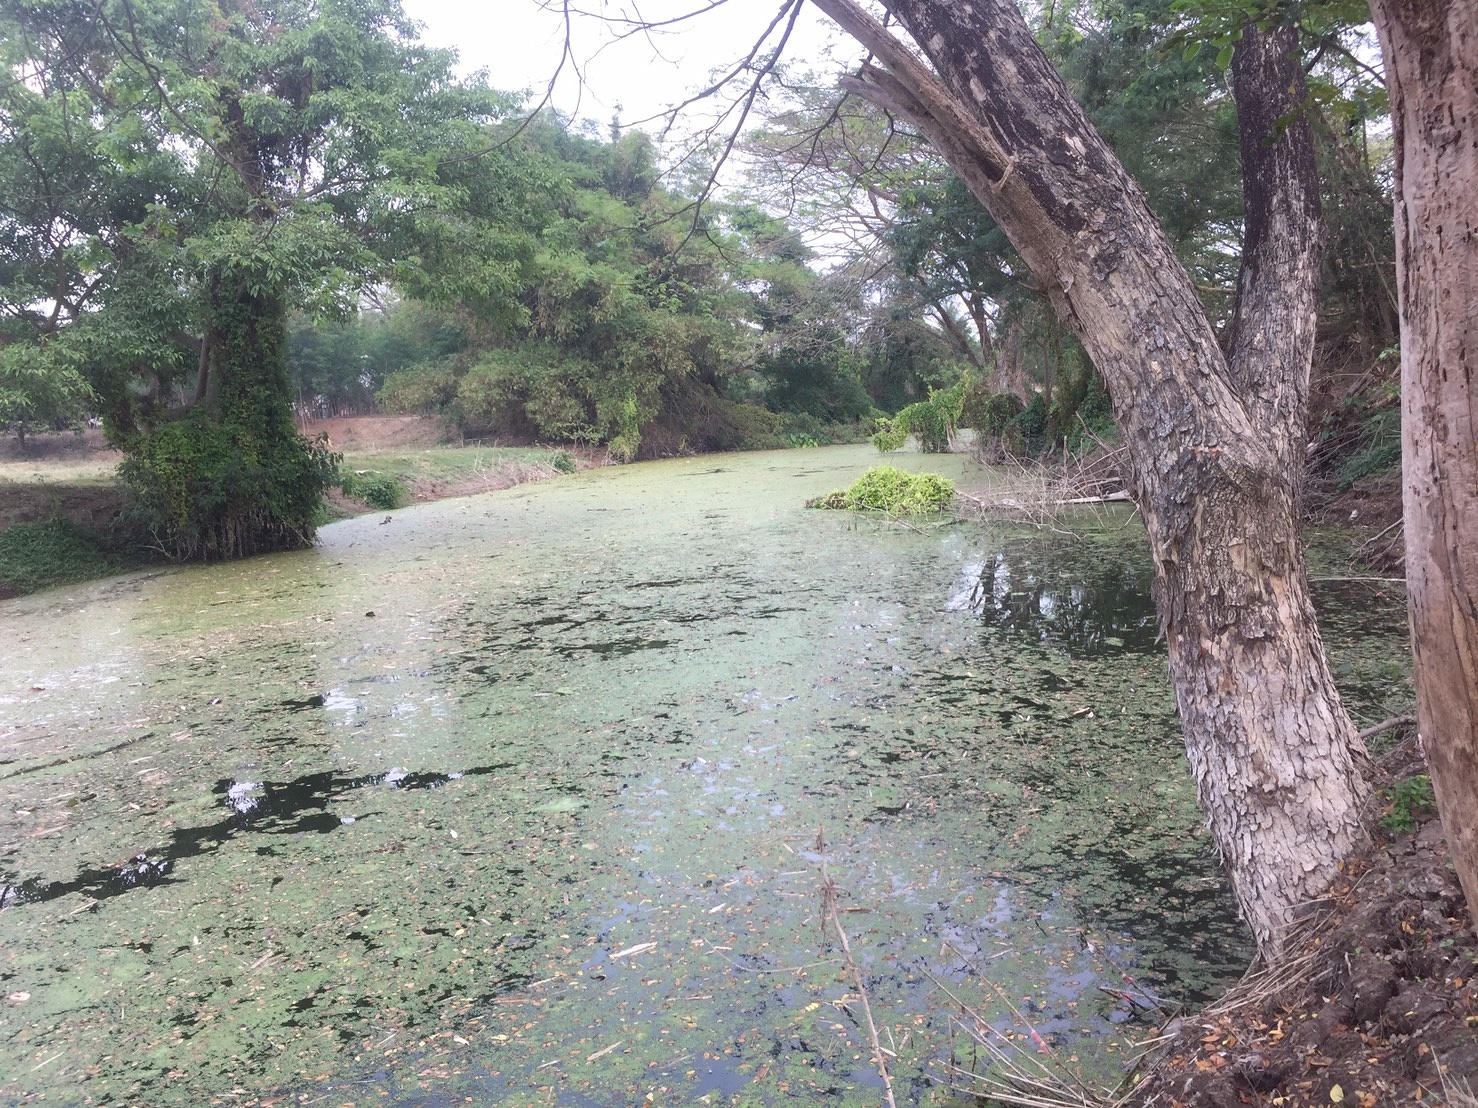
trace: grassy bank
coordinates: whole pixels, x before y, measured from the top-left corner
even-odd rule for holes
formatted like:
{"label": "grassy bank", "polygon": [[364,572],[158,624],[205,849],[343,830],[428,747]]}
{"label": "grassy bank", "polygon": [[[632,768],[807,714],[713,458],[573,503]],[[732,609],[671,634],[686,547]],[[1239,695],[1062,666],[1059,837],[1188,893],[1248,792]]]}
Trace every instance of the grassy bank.
{"label": "grassy bank", "polygon": [[[128,525],[126,492],[115,477],[116,455],[105,450],[82,451],[73,436],[60,437],[56,454],[48,453],[43,442],[28,456],[0,461],[0,599],[63,585],[115,575],[159,560],[147,538]],[[535,447],[422,446],[399,444],[383,448],[351,447],[344,452],[340,486],[329,490],[323,508],[323,523],[423,502],[479,493],[557,476],[598,462],[566,450]]]}

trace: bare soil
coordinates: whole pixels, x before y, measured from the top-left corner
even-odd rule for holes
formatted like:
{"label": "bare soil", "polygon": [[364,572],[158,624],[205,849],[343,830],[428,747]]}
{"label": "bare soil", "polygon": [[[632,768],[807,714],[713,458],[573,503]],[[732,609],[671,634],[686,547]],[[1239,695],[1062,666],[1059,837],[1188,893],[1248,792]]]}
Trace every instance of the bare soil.
{"label": "bare soil", "polygon": [[[1343,1104],[1366,1108],[1429,1103],[1476,1105],[1470,1094],[1478,1085],[1478,945],[1436,813],[1418,810],[1414,830],[1392,836],[1352,863],[1331,901],[1308,920],[1292,963],[1278,972],[1253,975],[1204,1013],[1178,1021],[1163,1058],[1142,1084],[1135,1103],[1146,1106],[1280,1105],[1289,1108]],[[1422,771],[1421,754],[1413,737],[1381,761],[1378,779],[1387,786]]]}
{"label": "bare soil", "polygon": [[430,417],[414,415],[374,415],[304,420],[299,422],[300,432],[311,438],[327,434],[331,449],[342,452],[367,452],[428,447],[445,444],[457,440],[440,422]]}
{"label": "bare soil", "polygon": [[23,442],[11,436],[0,437],[0,530],[14,523],[35,523],[60,514],[83,526],[103,528],[117,516],[124,504],[123,492],[111,480],[112,471],[123,455],[106,447],[101,429],[87,429],[80,433],[67,432],[29,437]]}

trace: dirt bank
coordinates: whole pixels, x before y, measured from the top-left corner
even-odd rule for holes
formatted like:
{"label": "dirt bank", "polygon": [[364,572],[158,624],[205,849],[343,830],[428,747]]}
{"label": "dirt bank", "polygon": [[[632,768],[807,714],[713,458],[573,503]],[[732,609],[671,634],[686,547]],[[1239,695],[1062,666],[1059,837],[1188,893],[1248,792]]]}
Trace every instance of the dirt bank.
{"label": "dirt bank", "polygon": [[[1369,855],[1353,861],[1332,900],[1310,919],[1292,964],[1279,972],[1254,975],[1210,1009],[1180,1022],[1164,1059],[1143,1086],[1137,1103],[1147,1106],[1281,1105],[1290,1108],[1347,1104],[1365,1108],[1427,1103],[1472,1106],[1478,1081],[1478,948],[1439,821],[1430,809],[1408,801],[1417,790],[1399,785],[1424,769],[1413,737],[1381,761],[1385,824],[1409,822],[1409,828],[1389,833]],[[1409,797],[1392,806],[1391,795]]]}
{"label": "dirt bank", "polygon": [[299,421],[299,431],[311,438],[327,434],[332,449],[341,452],[369,452],[425,448],[457,442],[454,433],[449,440],[447,431],[441,422],[430,417],[415,415],[373,415]]}

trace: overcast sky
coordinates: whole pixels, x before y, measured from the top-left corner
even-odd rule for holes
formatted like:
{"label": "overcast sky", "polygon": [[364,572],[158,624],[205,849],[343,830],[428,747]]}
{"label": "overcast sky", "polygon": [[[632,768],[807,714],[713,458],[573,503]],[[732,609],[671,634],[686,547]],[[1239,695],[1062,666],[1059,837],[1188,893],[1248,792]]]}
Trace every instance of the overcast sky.
{"label": "overcast sky", "polygon": [[[773,19],[779,4],[762,0],[732,0],[728,4],[659,35],[639,36],[613,45],[611,33],[597,19],[579,19],[575,26],[575,57],[585,69],[587,85],[582,92],[572,73],[562,77],[556,100],[557,107],[605,124],[619,105],[622,120],[630,122],[652,116],[709,82],[710,71],[740,59]],[[560,14],[541,10],[538,0],[403,0],[407,14],[424,24],[423,39],[431,45],[456,49],[464,72],[485,68],[494,87],[509,89],[533,88],[541,92],[557,68],[565,34]],[[813,7],[807,4],[786,53],[793,61],[824,66],[827,44],[841,39]],[[643,16],[657,21],[704,5],[707,0],[648,0],[640,5]],[[618,15],[631,11],[630,3],[584,0],[582,6]]]}

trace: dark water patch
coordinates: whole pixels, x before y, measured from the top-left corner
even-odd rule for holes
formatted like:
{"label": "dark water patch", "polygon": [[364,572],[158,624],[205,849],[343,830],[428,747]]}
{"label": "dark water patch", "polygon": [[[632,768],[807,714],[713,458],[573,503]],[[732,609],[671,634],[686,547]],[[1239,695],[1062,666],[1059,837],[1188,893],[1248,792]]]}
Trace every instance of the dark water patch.
{"label": "dark water patch", "polygon": [[1030,641],[1056,647],[1075,657],[1158,652],[1158,620],[1149,588],[1150,576],[1146,558],[1126,541],[1122,546],[1103,548],[1102,544],[1049,543],[1039,539],[1016,539],[986,557],[970,587],[954,597],[953,605],[977,613],[982,627],[1011,641]]}
{"label": "dark water patch", "polygon": [[166,845],[115,864],[85,868],[72,878],[48,882],[7,873],[0,884],[0,908],[18,908],[81,893],[97,904],[122,894],[184,879],[179,863],[215,852],[223,844],[243,833],[289,836],[330,833],[381,812],[361,811],[352,816],[335,814],[329,807],[363,790],[378,786],[400,791],[436,789],[459,779],[498,775],[516,767],[511,762],[446,773],[392,770],[382,773],[352,776],[328,772],[308,774],[286,782],[219,780],[212,791],[231,813],[215,823],[170,829]]}
{"label": "dark water patch", "polygon": [[562,645],[551,648],[553,652],[566,657],[573,657],[582,654],[589,654],[602,659],[618,658],[648,650],[660,650],[672,645],[672,640],[660,639],[629,638],[599,642]]}
{"label": "dark water patch", "polygon": [[150,888],[174,880],[169,876],[173,859],[152,857],[144,852],[122,862],[86,869],[70,880],[45,882],[35,879],[24,880],[9,874],[0,885],[0,908],[9,909],[42,902],[77,893],[85,894],[92,903],[87,906],[94,910],[103,902],[115,896],[140,888]]}

